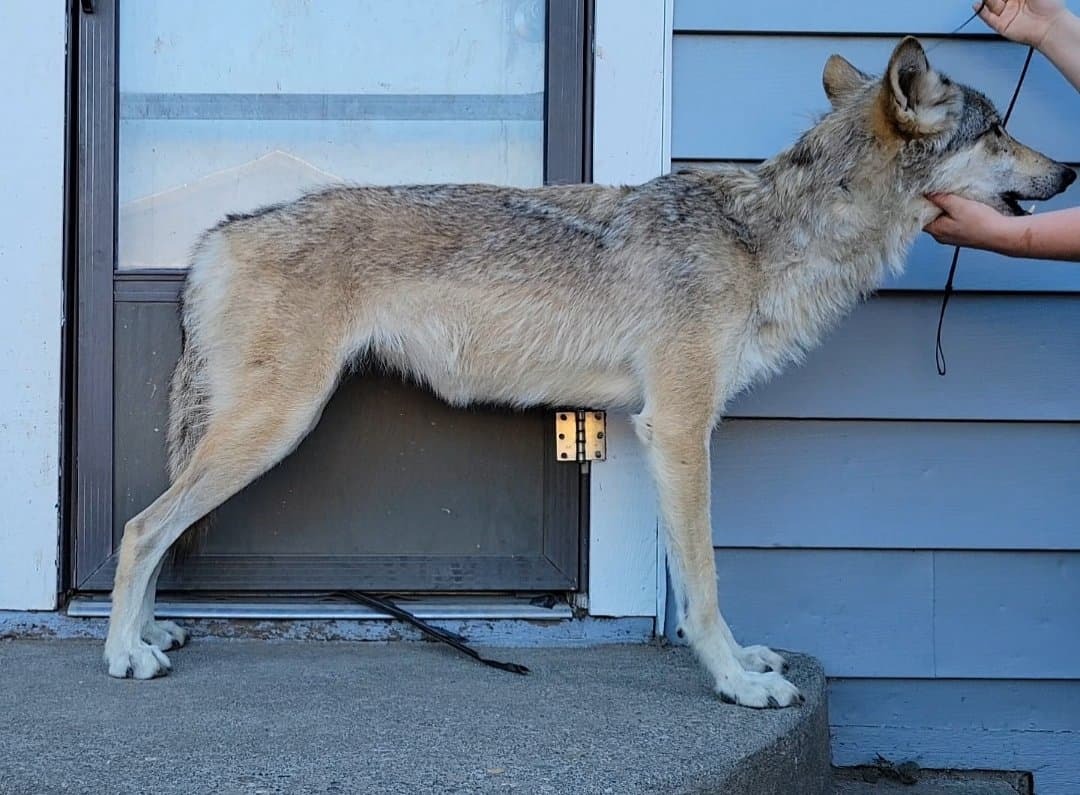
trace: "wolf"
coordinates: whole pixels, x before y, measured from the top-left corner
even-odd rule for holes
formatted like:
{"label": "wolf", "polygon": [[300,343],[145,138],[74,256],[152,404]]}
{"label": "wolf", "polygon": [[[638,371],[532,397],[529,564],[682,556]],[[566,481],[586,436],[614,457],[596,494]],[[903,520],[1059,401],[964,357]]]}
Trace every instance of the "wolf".
{"label": "wolf", "polygon": [[149,679],[171,669],[165,650],[184,644],[187,634],[173,623],[153,620],[156,583],[164,555],[184,531],[287,455],[315,425],[341,374],[355,362],[374,360],[427,387],[455,406],[481,401],[519,406],[580,406],[630,411],[657,485],[680,629],[725,701],[756,708],[789,706],[803,701],[798,689],[783,676],[784,658],[767,647],[738,644],[719,610],[710,521],[710,435],[733,395],[799,359],[890,272],[899,272],[915,236],[939,212],[924,196],[937,191],[959,194],[1017,216],[1022,199],[1048,199],[1075,181],[1076,172],[1012,139],[988,97],[933,70],[919,41],[908,36],[895,48],[882,78],[867,75],[836,54],[826,63],[822,82],[832,108],[790,148],[755,168],[732,166],[674,173],[633,188],[586,185],[517,189],[484,185],[335,187],[247,215],[229,217],[207,232],[194,249],[181,309],[185,343],[172,380],[168,439],[171,486],[124,526],[104,655],[111,676]]}

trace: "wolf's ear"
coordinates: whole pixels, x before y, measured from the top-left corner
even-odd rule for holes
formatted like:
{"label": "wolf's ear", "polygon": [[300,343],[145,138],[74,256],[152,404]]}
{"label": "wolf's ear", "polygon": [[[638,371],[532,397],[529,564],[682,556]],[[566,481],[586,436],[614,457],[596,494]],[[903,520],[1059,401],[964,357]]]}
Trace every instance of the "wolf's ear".
{"label": "wolf's ear", "polygon": [[925,51],[917,39],[909,36],[902,40],[893,52],[885,76],[885,88],[890,111],[898,127],[908,135],[930,135],[942,132],[952,123],[958,99],[957,93],[950,82],[931,69]]}
{"label": "wolf's ear", "polygon": [[825,92],[832,105],[836,108],[847,97],[865,85],[871,80],[870,76],[862,72],[838,54],[834,54],[829,57],[825,66],[822,80]]}

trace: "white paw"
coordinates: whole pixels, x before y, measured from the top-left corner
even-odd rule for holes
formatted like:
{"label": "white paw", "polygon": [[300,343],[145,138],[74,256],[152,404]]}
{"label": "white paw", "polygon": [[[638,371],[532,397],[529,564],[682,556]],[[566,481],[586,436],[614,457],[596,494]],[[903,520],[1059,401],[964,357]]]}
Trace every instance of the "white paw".
{"label": "white paw", "polygon": [[804,698],[794,685],[775,672],[759,673],[748,671],[743,671],[733,676],[723,677],[717,680],[716,690],[723,701],[749,707],[760,708],[771,707],[775,708],[795,705],[804,703]]}
{"label": "white paw", "polygon": [[780,673],[785,669],[786,663],[783,657],[765,646],[759,645],[744,647],[736,651],[736,657],[745,670],[756,672],[774,671]]}
{"label": "white paw", "polygon": [[105,656],[109,675],[118,678],[149,679],[166,675],[172,667],[167,656],[157,647],[139,640],[134,647],[117,649],[106,647]]}
{"label": "white paw", "polygon": [[171,621],[150,621],[143,627],[141,635],[143,641],[163,651],[167,651],[173,648],[179,648],[185,645],[188,639],[188,632]]}

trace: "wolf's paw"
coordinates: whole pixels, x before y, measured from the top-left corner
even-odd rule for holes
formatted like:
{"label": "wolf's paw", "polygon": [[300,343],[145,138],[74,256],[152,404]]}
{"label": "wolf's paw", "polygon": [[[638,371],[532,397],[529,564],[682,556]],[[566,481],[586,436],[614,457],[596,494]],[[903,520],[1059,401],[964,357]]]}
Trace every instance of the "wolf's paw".
{"label": "wolf's paw", "polygon": [[805,699],[794,685],[775,672],[759,673],[748,671],[743,671],[733,676],[718,679],[716,689],[722,701],[743,706],[758,708],[776,708],[802,704]]}
{"label": "wolf's paw", "polygon": [[768,671],[782,672],[786,667],[786,663],[783,657],[765,646],[759,645],[740,648],[736,653],[736,657],[744,670],[761,673]]}
{"label": "wolf's paw", "polygon": [[189,637],[187,631],[171,621],[150,621],[143,627],[141,635],[143,641],[163,651],[181,647],[185,645]]}
{"label": "wolf's paw", "polygon": [[172,667],[167,656],[158,647],[139,641],[133,647],[117,649],[106,647],[105,658],[110,676],[120,678],[149,679],[166,675]]}

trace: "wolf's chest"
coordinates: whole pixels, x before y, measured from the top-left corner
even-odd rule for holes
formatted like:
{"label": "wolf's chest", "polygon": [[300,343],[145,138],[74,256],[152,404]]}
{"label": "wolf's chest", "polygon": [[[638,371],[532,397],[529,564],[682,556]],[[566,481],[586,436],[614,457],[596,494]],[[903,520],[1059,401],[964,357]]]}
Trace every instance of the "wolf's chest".
{"label": "wolf's chest", "polygon": [[880,276],[880,267],[860,269],[843,267],[823,260],[802,262],[776,275],[762,291],[754,308],[741,349],[738,383],[742,387],[775,375],[788,365],[801,361],[807,351],[817,346],[823,338],[854,306],[863,294],[871,290]]}

